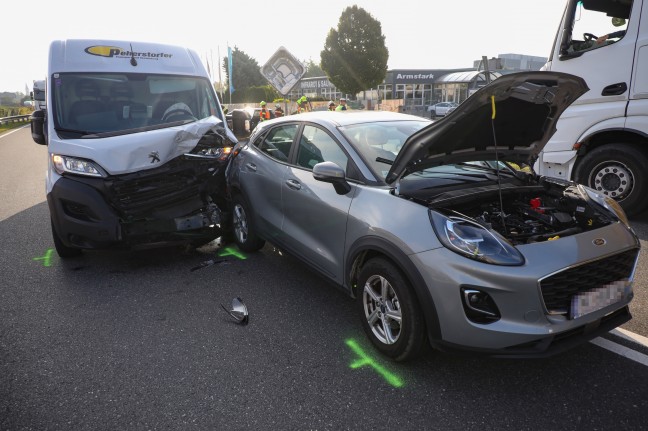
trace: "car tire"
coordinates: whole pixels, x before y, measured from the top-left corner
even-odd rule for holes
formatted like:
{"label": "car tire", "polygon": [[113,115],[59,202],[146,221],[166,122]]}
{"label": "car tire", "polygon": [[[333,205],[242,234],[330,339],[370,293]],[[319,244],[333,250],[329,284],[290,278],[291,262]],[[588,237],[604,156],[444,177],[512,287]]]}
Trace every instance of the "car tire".
{"label": "car tire", "polygon": [[261,239],[255,234],[254,225],[250,208],[245,199],[242,195],[238,194],[233,197],[232,216],[232,228],[234,235],[234,240],[240,250],[247,252],[252,252],[257,251],[265,245],[265,241]]}
{"label": "car tire", "polygon": [[587,153],[577,165],[575,169],[574,177],[576,181],[617,200],[628,216],[634,216],[644,211],[648,206],[648,200],[644,199],[648,192],[648,180],[645,168],[648,164],[648,157],[636,148],[627,144],[609,144],[594,149]]}
{"label": "car tire", "polygon": [[409,281],[397,267],[389,261],[383,258],[374,258],[366,262],[360,271],[358,281],[357,303],[360,313],[363,329],[374,346],[383,354],[399,362],[413,359],[421,353],[425,344],[426,336],[425,325],[422,312]]}
{"label": "car tire", "polygon": [[51,228],[54,245],[58,255],[62,258],[71,258],[79,256],[82,254],[82,250],[78,248],[68,247],[63,243],[55,229],[53,221],[51,219]]}

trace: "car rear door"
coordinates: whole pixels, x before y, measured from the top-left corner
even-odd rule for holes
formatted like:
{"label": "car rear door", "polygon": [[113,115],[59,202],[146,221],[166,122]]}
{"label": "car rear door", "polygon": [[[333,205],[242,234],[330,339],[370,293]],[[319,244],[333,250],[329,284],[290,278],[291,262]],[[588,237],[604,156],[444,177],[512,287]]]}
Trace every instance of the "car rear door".
{"label": "car rear door", "polygon": [[344,248],[348,214],[351,203],[357,187],[351,182],[351,191],[344,195],[338,195],[331,184],[315,180],[312,174],[312,169],[315,164],[325,161],[332,161],[347,171],[347,166],[351,166],[351,161],[335,139],[322,128],[306,124],[303,129],[295,150],[293,163],[288,169],[282,185],[282,207],[283,213],[282,238],[284,243],[294,252],[318,269],[339,283],[343,283],[343,270]]}

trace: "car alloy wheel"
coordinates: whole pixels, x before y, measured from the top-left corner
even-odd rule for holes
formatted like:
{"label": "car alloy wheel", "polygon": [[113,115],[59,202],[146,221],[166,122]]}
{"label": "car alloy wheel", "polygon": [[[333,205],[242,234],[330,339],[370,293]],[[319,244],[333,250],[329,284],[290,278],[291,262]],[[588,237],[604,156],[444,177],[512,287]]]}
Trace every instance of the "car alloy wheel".
{"label": "car alloy wheel", "polygon": [[380,257],[376,257],[366,262],[362,267],[358,276],[358,286],[357,299],[364,331],[372,343],[380,352],[397,361],[404,361],[416,357],[421,351],[426,339],[425,323],[417,300],[408,280],[398,268],[390,261]]}
{"label": "car alloy wheel", "polygon": [[235,241],[240,249],[247,252],[253,252],[261,249],[264,245],[266,243],[255,235],[251,221],[251,214],[243,197],[239,195],[236,195],[233,200],[232,228],[233,228]]}
{"label": "car alloy wheel", "polygon": [[363,299],[365,317],[373,333],[380,342],[387,344],[393,344],[400,338],[402,317],[400,302],[393,288],[387,279],[379,275],[372,275],[365,284],[362,295]]}

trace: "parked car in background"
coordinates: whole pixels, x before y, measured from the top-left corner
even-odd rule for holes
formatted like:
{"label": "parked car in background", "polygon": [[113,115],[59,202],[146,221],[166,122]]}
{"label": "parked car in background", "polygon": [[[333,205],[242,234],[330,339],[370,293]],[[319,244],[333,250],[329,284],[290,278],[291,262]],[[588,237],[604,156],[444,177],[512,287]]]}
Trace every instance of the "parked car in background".
{"label": "parked car in background", "polygon": [[452,102],[441,102],[436,104],[428,106],[428,110],[432,116],[445,116],[452,108],[456,108],[459,104]]}
{"label": "parked car in background", "polygon": [[[250,132],[252,132],[256,127],[259,124],[261,108],[254,108],[254,110],[251,115],[250,124]],[[273,109],[268,108],[268,110],[270,114],[270,119],[276,118]]]}
{"label": "parked car in background", "polygon": [[504,76],[472,95],[450,118],[433,122],[416,116],[386,112],[311,112],[259,124],[248,141],[237,145],[225,175],[232,205],[234,236],[239,248],[249,253],[261,248],[266,241],[293,255],[341,287],[355,299],[365,333],[380,352],[398,361],[416,356],[427,342],[439,350],[470,350],[498,356],[548,356],[596,336],[630,320],[629,304],[633,296],[632,285],[640,244],[616,201],[581,185],[514,169],[511,164],[533,166],[533,161],[554,132],[560,113],[588,89],[581,78],[560,73],[526,72]]}
{"label": "parked car in background", "polygon": [[252,109],[246,109],[234,109],[226,114],[226,119],[229,129],[238,137],[244,137],[248,136],[251,130],[251,121]]}

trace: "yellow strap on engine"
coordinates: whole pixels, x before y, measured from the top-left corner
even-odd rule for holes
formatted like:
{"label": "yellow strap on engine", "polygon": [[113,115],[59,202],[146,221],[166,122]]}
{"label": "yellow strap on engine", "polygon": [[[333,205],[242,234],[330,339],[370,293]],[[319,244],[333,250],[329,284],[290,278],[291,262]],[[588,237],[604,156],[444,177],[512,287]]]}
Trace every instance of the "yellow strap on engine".
{"label": "yellow strap on engine", "polygon": [[494,95],[491,95],[492,114],[492,119],[495,119],[496,117],[496,108]]}

